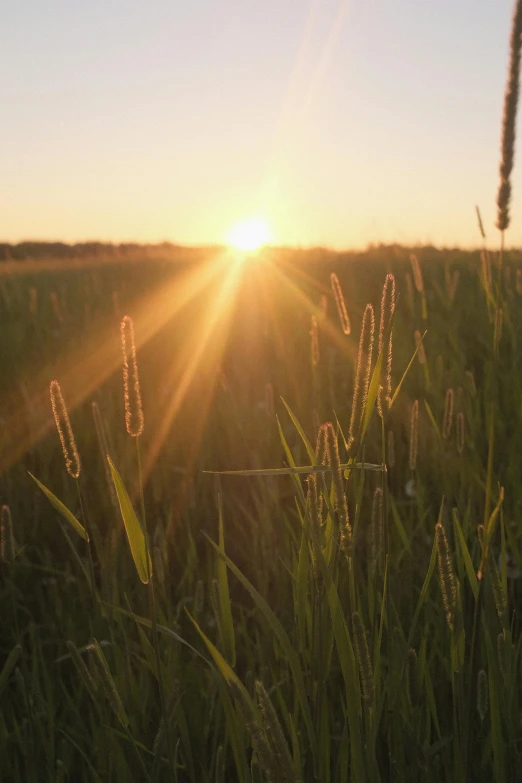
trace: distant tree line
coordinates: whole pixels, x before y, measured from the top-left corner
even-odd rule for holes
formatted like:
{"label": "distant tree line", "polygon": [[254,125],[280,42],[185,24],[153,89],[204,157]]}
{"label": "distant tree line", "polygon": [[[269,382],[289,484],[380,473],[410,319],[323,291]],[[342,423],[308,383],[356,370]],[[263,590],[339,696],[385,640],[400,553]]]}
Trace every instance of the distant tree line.
{"label": "distant tree line", "polygon": [[[227,249],[217,245],[196,247],[165,242],[153,244],[85,242],[72,244],[57,242],[26,241],[15,244],[0,243],[0,261],[75,260],[121,261],[130,260],[164,260],[186,262],[202,261],[213,255]],[[409,261],[410,255],[414,252],[422,262],[474,262],[480,260],[480,251],[455,248],[439,248],[429,245],[425,246],[407,247],[397,244],[374,244],[363,250],[344,250],[340,251],[321,247],[268,247],[262,252],[276,261],[293,263],[300,262],[318,264],[355,261],[366,262],[370,261],[393,262]],[[521,250],[510,250],[511,262],[521,263]]]}
{"label": "distant tree line", "polygon": [[189,248],[167,242],[154,244],[120,243],[85,242],[72,244],[60,242],[24,241],[16,244],[6,243],[0,243],[0,261],[15,261],[53,259],[59,260],[102,259],[110,260],[152,258],[165,258],[175,260],[187,260],[187,256],[194,260],[203,252],[207,255],[210,248]]}

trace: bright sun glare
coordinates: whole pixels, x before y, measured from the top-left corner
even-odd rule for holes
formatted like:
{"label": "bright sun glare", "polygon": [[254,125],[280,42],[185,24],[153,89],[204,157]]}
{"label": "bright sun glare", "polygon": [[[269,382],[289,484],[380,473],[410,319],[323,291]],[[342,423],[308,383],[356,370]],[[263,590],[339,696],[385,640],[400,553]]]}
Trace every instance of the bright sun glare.
{"label": "bright sun glare", "polygon": [[253,218],[241,222],[232,229],[228,236],[228,243],[239,250],[248,251],[254,251],[271,241],[272,237],[270,229],[266,221],[260,218]]}

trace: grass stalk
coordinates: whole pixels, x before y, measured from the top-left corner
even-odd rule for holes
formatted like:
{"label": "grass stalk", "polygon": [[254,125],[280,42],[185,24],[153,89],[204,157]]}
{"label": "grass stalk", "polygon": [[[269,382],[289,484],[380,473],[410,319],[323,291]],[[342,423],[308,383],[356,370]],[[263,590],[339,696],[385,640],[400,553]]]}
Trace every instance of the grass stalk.
{"label": "grass stalk", "polygon": [[165,733],[170,772],[172,780],[176,779],[173,753],[170,735],[167,708],[159,648],[159,638],[157,624],[156,600],[154,586],[154,575],[150,572],[149,544],[146,517],[143,484],[143,476],[139,437],[135,437],[138,473],[138,478],[142,520],[145,544],[148,582],[149,608],[158,681],[161,710],[165,728]]}

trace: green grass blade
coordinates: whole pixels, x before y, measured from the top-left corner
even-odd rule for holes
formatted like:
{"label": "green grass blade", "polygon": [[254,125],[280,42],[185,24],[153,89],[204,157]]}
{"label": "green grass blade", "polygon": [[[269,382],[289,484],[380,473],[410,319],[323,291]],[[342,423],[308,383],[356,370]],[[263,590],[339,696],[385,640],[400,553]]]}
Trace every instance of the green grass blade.
{"label": "green grass blade", "polygon": [[121,724],[126,728],[129,724],[129,719],[126,712],[117,689],[108,664],[100,644],[95,638],[93,641],[93,649],[98,665],[98,672],[105,694],[110,705]]}
{"label": "green grass blade", "polygon": [[20,657],[22,650],[21,644],[17,644],[11,651],[0,673],[0,698],[11,674],[14,669]]}
{"label": "green grass blade", "polygon": [[243,586],[247,590],[278,640],[292,672],[298,698],[305,723],[312,752],[315,753],[315,739],[310,710],[306,693],[303,674],[297,654],[292,645],[287,633],[274,613],[265,600],[227,555],[221,552],[219,548],[211,538],[206,536],[209,542]]}
{"label": "green grass blade", "polygon": [[253,713],[255,713],[255,707],[250,695],[244,685],[223,656],[202,630],[197,622],[186,609],[186,613],[206,646],[213,660],[216,667],[233,693],[238,691],[241,695],[241,698],[248,704]]}
{"label": "green grass blade", "polygon": [[292,421],[302,440],[311,461],[314,466],[316,463],[316,458],[315,451],[312,447],[303,429],[298,420],[284,399],[281,396],[281,399],[286,409],[289,414]]}
{"label": "green grass blade", "polygon": [[[226,564],[222,558],[219,558],[217,564],[218,593],[219,597],[220,617],[220,626],[222,634],[225,655],[231,666],[235,666],[236,656],[234,627],[231,606],[228,582],[228,577]],[[218,499],[219,509],[218,531],[219,539],[219,549],[222,554],[226,554],[225,553],[223,515],[221,494]]]}
{"label": "green grass blade", "polygon": [[[171,629],[161,624],[157,624],[157,628],[158,632],[180,643],[188,648],[193,653],[207,664],[210,662],[194,647],[181,636]],[[147,618],[137,615],[133,612],[100,600],[100,604],[119,614],[135,621],[145,627],[151,629],[152,627],[152,622]]]}
{"label": "green grass blade", "polygon": [[89,540],[86,530],[67,507],[44,485],[32,474],[28,472],[30,476],[46,496],[50,502],[65,520],[70,524],[80,537],[87,541]]}
{"label": "green grass blade", "polygon": [[[281,468],[215,471],[207,470],[201,472],[214,475],[257,476],[273,476],[316,473],[318,474],[331,473],[331,468],[327,465],[319,465],[297,466],[295,465],[291,467]],[[383,466],[379,464],[356,462],[350,462],[340,464],[341,469],[346,470],[368,470],[374,472],[384,472]]]}
{"label": "green grass blade", "polygon": [[427,332],[425,331],[408,364],[405,371],[402,376],[396,388],[391,400],[389,407],[391,409],[399,393],[403,383],[414,361],[418,351]]}
{"label": "green grass blade", "polygon": [[[383,358],[383,350],[381,349],[376,362],[370,382],[362,422],[361,430],[359,438],[359,445],[363,442],[377,399],[378,394],[381,381]],[[383,346],[387,344],[385,339]]]}
{"label": "green grass blade", "polygon": [[[301,519],[302,528],[301,537],[301,542],[297,567],[296,592],[296,615],[298,628],[299,644],[302,652],[306,649],[306,627],[307,607],[309,572],[309,552],[308,533],[305,519]],[[314,524],[312,519],[311,524]]]}
{"label": "green grass blade", "polygon": [[107,457],[118,499],[119,504],[129,543],[133,559],[140,579],[144,584],[148,583],[150,574],[152,576],[152,563],[149,555],[147,563],[147,555],[144,534],[120,475],[109,456]]}
{"label": "green grass blade", "polygon": [[452,513],[454,526],[456,530],[462,554],[467,575],[475,600],[477,600],[479,588],[478,583],[473,565],[460,523],[457,509],[453,508]]}
{"label": "green grass blade", "polygon": [[422,607],[423,606],[427,596],[428,590],[433,574],[435,570],[437,554],[436,544],[436,540],[434,536],[432,548],[431,556],[428,568],[418,601],[410,629],[408,641],[408,647],[410,647],[413,635]]}
{"label": "green grass blade", "polygon": [[430,406],[426,400],[427,399],[423,399],[424,406],[429,418],[432,425],[436,433],[439,440],[442,441],[442,437],[439,426],[432,411]]}

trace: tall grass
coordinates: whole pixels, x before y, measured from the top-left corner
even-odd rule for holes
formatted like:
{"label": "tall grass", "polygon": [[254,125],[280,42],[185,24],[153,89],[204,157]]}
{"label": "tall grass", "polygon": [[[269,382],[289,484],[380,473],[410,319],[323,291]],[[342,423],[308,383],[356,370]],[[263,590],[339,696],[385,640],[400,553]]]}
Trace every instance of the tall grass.
{"label": "tall grass", "polygon": [[[429,260],[428,251],[386,251],[384,262],[329,270],[318,264],[304,299],[278,288],[281,299],[272,324],[267,323],[249,377],[250,345],[242,342],[252,300],[239,309],[228,352],[202,368],[150,475],[142,476],[141,453],[154,445],[160,419],[183,378],[182,361],[173,385],[166,367],[166,346],[181,346],[189,316],[198,324],[198,305],[140,350],[140,380],[132,319],[120,321],[124,375],[109,373],[96,397],[67,414],[60,388],[53,381],[52,406],[31,391],[28,367],[13,360],[26,394],[16,393],[2,454],[0,537],[0,604],[3,626],[0,677],[0,778],[27,781],[175,781],[179,783],[315,781],[514,781],[522,770],[521,616],[521,558],[519,454],[522,448],[521,375],[522,257],[505,249],[514,143],[521,3],[516,4],[505,116],[499,216],[502,260],[491,266],[488,252]],[[20,303],[25,303],[32,332],[15,332],[19,345],[28,345],[37,325],[45,371],[52,377],[61,339],[79,340],[95,309],[116,342],[102,357],[116,357],[120,311],[139,307],[129,279],[117,294],[94,274],[80,284],[67,274],[62,280],[2,279],[0,303],[5,321],[17,322]],[[375,304],[381,303],[378,343],[374,352]],[[330,317],[324,298],[330,286],[337,311]],[[43,437],[54,410],[58,431]],[[72,425],[83,456],[80,490],[80,463]]]}

